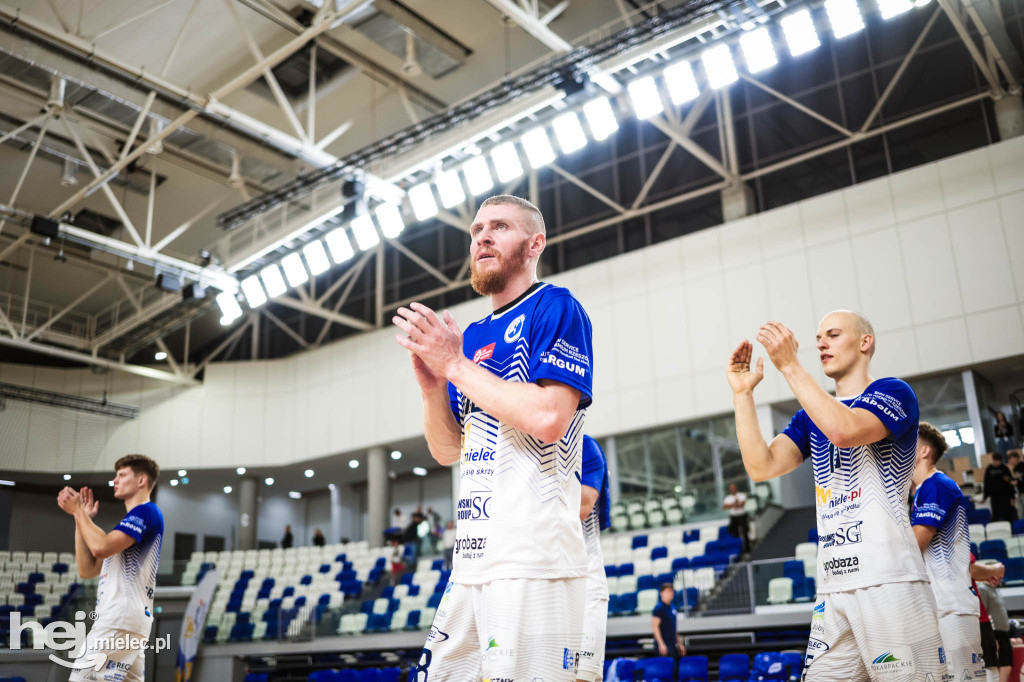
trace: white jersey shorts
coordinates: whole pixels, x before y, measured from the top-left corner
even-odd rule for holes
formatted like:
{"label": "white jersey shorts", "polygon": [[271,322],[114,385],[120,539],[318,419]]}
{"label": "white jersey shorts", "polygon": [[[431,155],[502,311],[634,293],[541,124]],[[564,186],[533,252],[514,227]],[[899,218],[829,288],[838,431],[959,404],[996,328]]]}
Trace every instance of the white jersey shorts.
{"label": "white jersey shorts", "polygon": [[947,614],[939,617],[938,623],[947,660],[949,674],[954,682],[980,682],[986,679],[985,667],[986,663],[983,659],[981,637],[978,616],[967,614]]}
{"label": "white jersey shorts", "polygon": [[813,611],[803,679],[807,682],[833,682],[837,680],[895,682],[943,682],[947,673],[947,660],[937,622],[935,602],[930,585],[925,582],[913,581],[887,584],[821,595]]}
{"label": "white jersey shorts", "polygon": [[[100,626],[94,626],[86,637],[86,648],[75,662],[74,667],[69,678],[70,682],[144,682],[145,651],[145,643],[148,639],[138,634],[119,629]],[[103,664],[99,670],[95,670],[95,660],[100,654],[103,658]],[[91,667],[88,662],[94,662]]]}
{"label": "white jersey shorts", "polygon": [[550,682],[571,682],[575,680],[577,655],[582,632],[585,589],[585,578],[555,580],[529,579],[502,579],[479,585],[449,584],[438,607],[422,653],[411,680],[418,682],[478,682],[482,679],[497,682],[530,682],[537,678]]}
{"label": "white jersey shorts", "polygon": [[576,679],[591,682],[601,682],[603,675],[609,597],[607,583],[602,567],[600,577],[588,576],[583,619],[583,634],[579,652]]}

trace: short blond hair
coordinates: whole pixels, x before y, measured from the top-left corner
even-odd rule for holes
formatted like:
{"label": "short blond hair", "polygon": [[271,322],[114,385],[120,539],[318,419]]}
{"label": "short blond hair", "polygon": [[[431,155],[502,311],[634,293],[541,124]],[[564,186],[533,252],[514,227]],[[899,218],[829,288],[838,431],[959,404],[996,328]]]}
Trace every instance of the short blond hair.
{"label": "short blond hair", "polygon": [[509,205],[518,207],[529,213],[534,223],[535,228],[535,232],[546,235],[546,228],[543,216],[539,208],[534,204],[528,200],[514,195],[497,195],[487,198],[479,207]]}

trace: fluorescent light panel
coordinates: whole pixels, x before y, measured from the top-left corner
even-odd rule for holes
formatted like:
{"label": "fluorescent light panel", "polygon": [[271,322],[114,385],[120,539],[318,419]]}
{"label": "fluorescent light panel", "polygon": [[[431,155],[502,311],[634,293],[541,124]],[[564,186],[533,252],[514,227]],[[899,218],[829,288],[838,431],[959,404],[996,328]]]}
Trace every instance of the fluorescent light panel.
{"label": "fluorescent light panel", "polygon": [[465,201],[466,196],[457,171],[452,169],[439,172],[435,178],[435,181],[441,201],[442,206],[446,208],[451,208],[457,206]]}
{"label": "fluorescent light panel", "polygon": [[250,308],[257,308],[267,302],[267,296],[259,279],[255,274],[242,280],[240,285],[243,293]]}
{"label": "fluorescent light panel", "polygon": [[259,274],[268,295],[272,299],[282,295],[287,291],[287,286],[285,282],[280,269],[275,263],[262,269]]}
{"label": "fluorescent light panel", "polygon": [[486,159],[482,156],[474,156],[466,161],[462,166],[462,171],[471,194],[475,196],[479,195],[492,189],[494,184]]}
{"label": "fluorescent light panel", "polygon": [[826,0],[824,6],[835,38],[840,39],[863,30],[865,26],[859,7],[856,0]]}
{"label": "fluorescent light panel", "polygon": [[385,237],[392,239],[398,237],[405,228],[405,224],[400,210],[397,205],[388,203],[378,206],[375,210],[375,215],[380,226],[381,230]]}
{"label": "fluorescent light panel", "polygon": [[282,259],[281,264],[288,282],[291,287],[296,287],[308,282],[309,276],[301,257],[296,251],[287,255]]}
{"label": "fluorescent light panel", "polygon": [[354,219],[350,224],[358,246],[360,250],[365,251],[374,247],[379,243],[379,236],[373,224],[372,218],[367,213]]}
{"label": "fluorescent light panel", "polygon": [[878,0],[879,9],[882,17],[887,20],[899,15],[913,8],[913,4],[908,0]]}
{"label": "fluorescent light panel", "polygon": [[653,77],[648,76],[634,80],[628,84],[627,88],[636,116],[641,119],[646,119],[661,113],[664,109],[658,89]]}
{"label": "fluorescent light panel", "polygon": [[592,135],[596,141],[603,141],[618,129],[618,123],[610,103],[606,97],[599,97],[584,104],[583,111]]}
{"label": "fluorescent light panel", "polygon": [[314,276],[319,275],[329,269],[330,264],[322,241],[316,240],[306,244],[302,250],[303,255],[310,272]]}
{"label": "fluorescent light panel", "polygon": [[779,62],[767,27],[761,27],[754,30],[743,33],[739,39],[740,44],[748,70],[755,74],[775,66]]}
{"label": "fluorescent light panel", "polygon": [[235,296],[228,292],[222,292],[216,296],[216,301],[222,313],[221,324],[226,326],[230,324],[235,320],[242,316],[243,312]]}
{"label": "fluorescent light panel", "polygon": [[702,51],[701,60],[709,83],[714,89],[719,89],[734,82],[739,78],[728,44],[721,43]]}
{"label": "fluorescent light panel", "polygon": [[531,167],[535,169],[540,168],[554,161],[555,159],[555,153],[546,130],[542,127],[538,127],[529,131],[522,136],[521,141],[524,148]]}
{"label": "fluorescent light panel", "polygon": [[567,112],[556,117],[552,122],[552,126],[561,151],[565,154],[570,154],[586,146],[587,139],[578,116],[575,112]]}
{"label": "fluorescent light panel", "polygon": [[324,239],[330,252],[331,257],[336,264],[340,264],[345,262],[352,258],[354,251],[350,240],[344,227],[340,227],[328,233]]}
{"label": "fluorescent light panel", "polygon": [[681,61],[666,68],[663,75],[669,94],[670,99],[674,105],[680,105],[696,99],[699,95],[699,90],[691,64],[686,61]]}
{"label": "fluorescent light panel", "polygon": [[495,146],[490,153],[495,167],[498,181],[502,183],[506,183],[523,175],[524,171],[521,161],[513,143],[509,141]]}
{"label": "fluorescent light panel", "polygon": [[414,215],[417,221],[422,221],[436,216],[438,212],[438,208],[429,183],[423,183],[412,187],[408,192],[408,195],[413,209]]}
{"label": "fluorescent light panel", "polygon": [[802,9],[785,16],[779,21],[782,28],[792,56],[797,57],[813,50],[821,45],[815,29],[813,19],[808,9]]}

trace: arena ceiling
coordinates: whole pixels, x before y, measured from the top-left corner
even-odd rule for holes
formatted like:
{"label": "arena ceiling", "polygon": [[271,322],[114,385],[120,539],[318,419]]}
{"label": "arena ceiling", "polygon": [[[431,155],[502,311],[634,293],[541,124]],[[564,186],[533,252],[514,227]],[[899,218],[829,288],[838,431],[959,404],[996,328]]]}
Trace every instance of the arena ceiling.
{"label": "arena ceiling", "polygon": [[[0,347],[5,361],[97,366],[191,384],[210,360],[277,358],[385,324],[394,308],[415,297],[437,306],[466,300],[467,230],[475,199],[471,196],[417,220],[405,193],[510,140],[600,97],[610,98],[618,121],[617,132],[495,187],[530,196],[548,216],[550,237],[543,270],[555,273],[722,222],[721,189],[746,186],[754,210],[764,210],[996,141],[992,102],[1019,88],[1023,34],[1021,1],[867,0],[858,3],[866,28],[839,39],[822,3],[602,0],[298,0],[32,0],[19,7],[0,0]],[[214,297],[339,228],[351,236],[354,255],[257,308],[239,294],[240,314],[226,324]],[[363,182],[370,209],[400,201],[407,228],[399,234],[377,233],[380,243],[361,250],[348,222],[344,189],[353,177]],[[756,74],[743,61],[739,35],[761,26],[770,28],[779,63]],[[699,55],[718,44],[731,44],[739,73],[734,84],[711,89]],[[805,8],[811,10],[820,45],[796,57],[780,21]],[[655,75],[665,110],[640,121],[625,86],[644,75]],[[695,65],[699,94],[675,106],[665,88],[664,68],[680,61]],[[201,290],[167,291],[194,282],[210,286]]]}

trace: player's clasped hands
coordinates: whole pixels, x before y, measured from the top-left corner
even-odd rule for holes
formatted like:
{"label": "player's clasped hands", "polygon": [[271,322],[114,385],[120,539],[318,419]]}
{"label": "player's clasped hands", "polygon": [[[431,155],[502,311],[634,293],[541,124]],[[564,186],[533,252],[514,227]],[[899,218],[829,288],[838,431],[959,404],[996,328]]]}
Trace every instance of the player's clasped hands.
{"label": "player's clasped hands", "polygon": [[[799,345],[792,331],[781,322],[769,321],[760,327],[756,336],[757,341],[762,344],[775,367],[781,370],[790,365],[798,363],[797,352]],[[751,369],[753,345],[750,341],[744,340],[734,350],[730,357],[727,367],[727,375],[730,385],[735,393],[750,392],[763,378],[763,358],[758,358],[755,369]]]}
{"label": "player's clasped hands", "polygon": [[418,367],[414,357],[414,366],[419,377],[425,369],[442,378],[447,378],[455,364],[464,360],[462,345],[462,333],[451,314],[446,310],[441,318],[430,308],[414,301],[408,308],[402,307],[398,308],[391,321],[406,334],[396,336],[397,342],[416,356],[426,367]]}
{"label": "player's clasped hands", "polygon": [[87,487],[83,487],[78,493],[68,485],[59,492],[57,500],[59,507],[70,515],[74,515],[79,508],[84,509],[90,518],[94,518],[98,510],[98,501],[95,500],[92,490]]}

